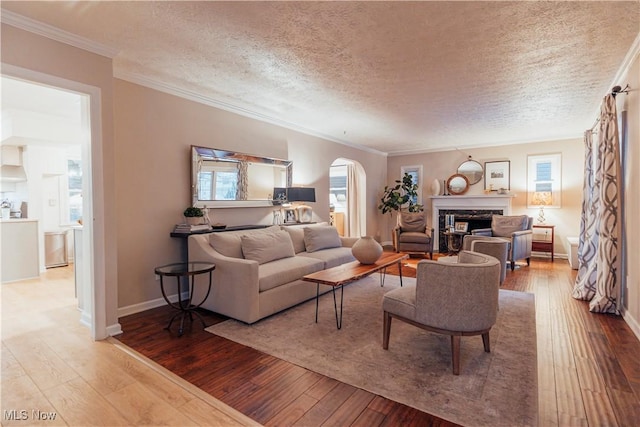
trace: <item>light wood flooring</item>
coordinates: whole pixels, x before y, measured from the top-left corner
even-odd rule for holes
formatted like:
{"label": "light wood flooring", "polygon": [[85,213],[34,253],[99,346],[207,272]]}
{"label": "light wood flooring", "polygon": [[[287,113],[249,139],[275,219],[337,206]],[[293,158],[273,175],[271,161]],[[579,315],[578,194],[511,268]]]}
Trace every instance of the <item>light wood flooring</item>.
{"label": "light wood flooring", "polygon": [[[79,325],[70,273],[56,269],[48,271],[41,280],[2,285],[0,298],[2,302],[2,425],[31,425],[25,422],[4,420],[7,410],[27,410],[30,418],[35,409],[43,413],[56,412],[55,421],[40,421],[44,425],[131,425],[136,424],[233,425],[252,422],[235,412],[225,412],[224,407],[200,391],[183,383],[180,379],[152,368],[140,358],[122,351],[115,340],[95,343],[88,338],[88,329]],[[640,419],[640,343],[620,317],[589,314],[586,303],[569,297],[575,275],[564,260],[549,261],[533,259],[531,265],[508,273],[504,288],[536,293],[539,393],[539,426],[587,426],[636,426]],[[136,322],[162,330],[165,318],[158,320],[158,308],[154,313],[134,315]],[[176,355],[181,347],[181,339],[175,337]],[[278,381],[277,375],[267,380]]]}
{"label": "light wood flooring", "polygon": [[226,426],[257,425],[254,421],[221,403],[199,389],[134,352],[113,339],[97,342],[91,341],[89,329],[79,323],[80,315],[75,298],[72,266],[46,270],[39,280],[28,280],[1,285],[0,291],[2,343],[1,352],[1,384],[0,407],[1,425],[93,426],[170,425],[211,425]]}

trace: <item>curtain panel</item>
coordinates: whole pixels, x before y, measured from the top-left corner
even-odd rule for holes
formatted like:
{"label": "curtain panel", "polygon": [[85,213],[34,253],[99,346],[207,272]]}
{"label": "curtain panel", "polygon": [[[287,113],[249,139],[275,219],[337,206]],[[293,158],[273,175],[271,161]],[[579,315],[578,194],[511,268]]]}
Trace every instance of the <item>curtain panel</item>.
{"label": "curtain panel", "polygon": [[[578,252],[579,260],[579,272],[572,295],[579,299],[589,300],[590,311],[595,312],[619,314],[620,290],[621,281],[620,272],[620,209],[618,180],[622,178],[620,167],[620,148],[615,97],[609,93],[603,100],[599,121],[597,150],[593,150],[586,144],[585,167],[585,193],[590,189],[590,195],[583,198],[583,211],[584,225],[581,219],[581,232]],[[595,159],[588,160],[590,153],[595,154]],[[589,171],[587,163],[593,166],[593,172]],[[589,144],[589,138],[585,133],[585,143]]]}

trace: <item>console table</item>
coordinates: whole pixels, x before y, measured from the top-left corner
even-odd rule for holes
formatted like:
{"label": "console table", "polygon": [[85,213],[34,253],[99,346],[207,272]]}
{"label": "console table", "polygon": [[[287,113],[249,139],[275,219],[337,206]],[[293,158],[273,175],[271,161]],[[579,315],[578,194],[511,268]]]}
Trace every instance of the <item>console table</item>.
{"label": "console table", "polygon": [[[532,250],[539,252],[550,252],[552,263],[554,260],[554,235],[555,225],[535,224],[532,225],[533,233]],[[541,229],[542,233],[536,233],[536,229]]]}

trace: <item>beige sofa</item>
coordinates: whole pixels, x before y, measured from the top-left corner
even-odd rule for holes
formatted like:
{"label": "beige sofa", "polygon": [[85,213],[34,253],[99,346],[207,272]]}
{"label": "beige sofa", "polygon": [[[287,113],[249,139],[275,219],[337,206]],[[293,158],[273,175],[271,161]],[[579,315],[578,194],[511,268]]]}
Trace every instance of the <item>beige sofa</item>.
{"label": "beige sofa", "polygon": [[[250,324],[316,296],[316,286],[312,283],[300,280],[305,275],[356,260],[351,253],[351,247],[357,239],[340,237],[335,228],[322,223],[315,225],[273,226],[262,229],[232,231],[193,235],[188,238],[189,261],[203,261],[215,263],[211,293],[201,307]],[[206,292],[208,275],[197,276],[193,300],[199,302]],[[329,291],[330,287],[322,285],[321,292]]]}

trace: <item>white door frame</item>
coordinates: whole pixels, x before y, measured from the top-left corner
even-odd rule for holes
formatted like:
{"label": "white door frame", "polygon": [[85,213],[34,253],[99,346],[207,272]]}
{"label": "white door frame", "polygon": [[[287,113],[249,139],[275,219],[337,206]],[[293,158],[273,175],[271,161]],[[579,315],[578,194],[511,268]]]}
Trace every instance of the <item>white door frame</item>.
{"label": "white door frame", "polygon": [[104,236],[104,226],[105,210],[104,193],[100,180],[94,180],[92,176],[100,176],[103,169],[101,152],[102,151],[101,88],[8,64],[2,63],[2,75],[77,93],[83,96],[83,110],[82,124],[87,136],[82,145],[82,154],[83,160],[83,258],[85,262],[82,270],[88,273],[84,276],[91,279],[81,284],[84,288],[84,293],[90,313],[82,313],[82,321],[90,325],[92,339],[99,340],[107,338],[106,304],[105,255],[104,245],[97,242],[104,242],[104,238],[96,240],[96,236]]}

